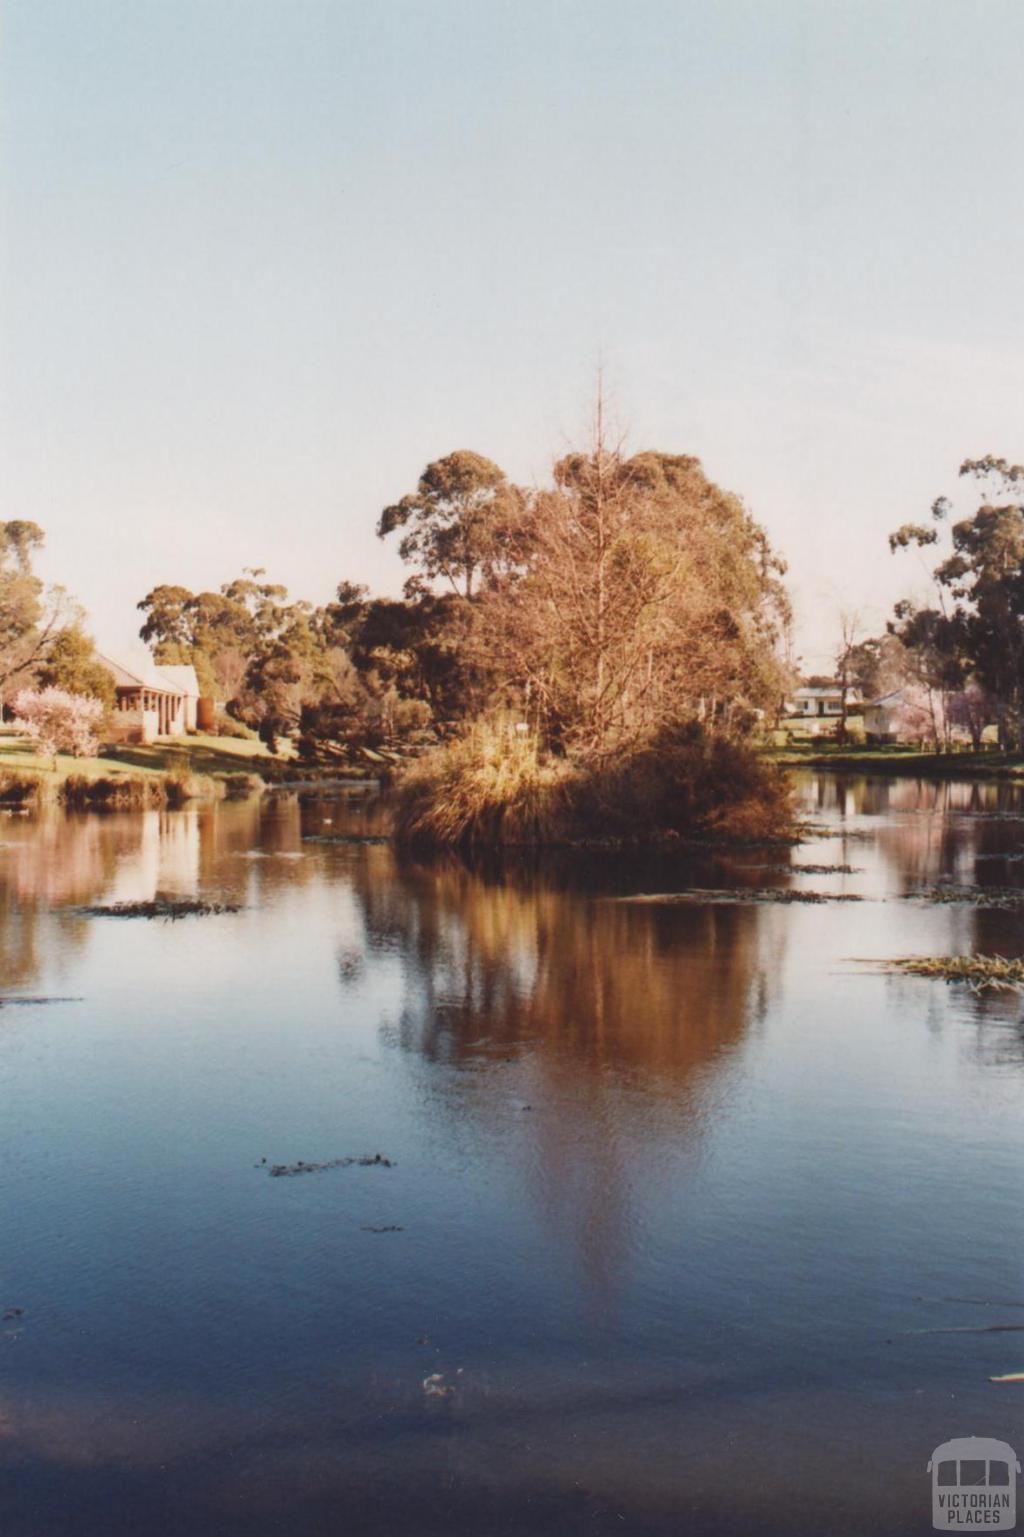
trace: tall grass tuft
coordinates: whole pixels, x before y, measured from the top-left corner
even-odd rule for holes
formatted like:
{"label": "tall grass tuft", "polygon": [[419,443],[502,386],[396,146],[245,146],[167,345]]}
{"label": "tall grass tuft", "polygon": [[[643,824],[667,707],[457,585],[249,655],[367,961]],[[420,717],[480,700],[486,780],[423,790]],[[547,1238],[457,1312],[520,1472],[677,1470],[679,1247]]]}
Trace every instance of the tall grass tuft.
{"label": "tall grass tuft", "polygon": [[242,772],[224,772],[212,776],[218,792],[228,801],[242,800],[262,792],[265,786],[262,777],[258,774]]}
{"label": "tall grass tuft", "polygon": [[412,845],[443,847],[521,846],[565,841],[569,819],[569,787],[575,774],[565,762],[543,762],[536,738],[500,721],[477,723],[466,737],[419,760],[401,777],[396,796],[396,831],[400,841]]}

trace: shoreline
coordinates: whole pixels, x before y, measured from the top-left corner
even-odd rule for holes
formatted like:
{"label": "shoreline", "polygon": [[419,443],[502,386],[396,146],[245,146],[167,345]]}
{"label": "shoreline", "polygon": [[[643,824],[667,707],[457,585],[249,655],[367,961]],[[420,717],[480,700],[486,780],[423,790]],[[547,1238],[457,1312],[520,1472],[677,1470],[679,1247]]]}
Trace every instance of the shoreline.
{"label": "shoreline", "polygon": [[791,751],[784,749],[766,749],[761,756],[784,769],[811,768],[836,772],[849,772],[888,776],[974,778],[1024,782],[1024,756],[993,751],[940,753],[929,753],[898,749],[851,749],[840,751]]}

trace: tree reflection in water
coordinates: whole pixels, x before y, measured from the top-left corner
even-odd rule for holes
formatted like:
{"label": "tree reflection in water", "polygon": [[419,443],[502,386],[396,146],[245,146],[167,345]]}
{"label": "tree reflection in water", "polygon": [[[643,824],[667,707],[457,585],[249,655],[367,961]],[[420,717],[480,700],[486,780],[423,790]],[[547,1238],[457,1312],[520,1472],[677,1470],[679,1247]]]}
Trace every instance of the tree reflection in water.
{"label": "tree reflection in water", "polygon": [[[621,1255],[631,1247],[627,1225],[641,1219],[648,1202],[634,1199],[638,1187],[691,1172],[700,1156],[703,1133],[728,1087],[730,1057],[741,1047],[748,1026],[763,1014],[786,932],[782,910],[622,903],[613,889],[595,895],[593,871],[515,868],[481,874],[455,859],[428,865],[393,860],[360,861],[352,877],[364,915],[368,946],[400,955],[403,981],[401,1009],[386,1027],[388,1038],[403,1050],[462,1071],[437,1075],[435,1092],[445,1097],[453,1129],[471,1117],[503,1136],[511,1126],[510,1147],[560,1243],[571,1242],[589,1286],[601,1294],[604,1306]],[[341,956],[341,978],[351,975],[352,956]],[[606,861],[602,882],[613,884]]]}
{"label": "tree reflection in water", "polygon": [[266,894],[284,883],[301,884],[320,876],[304,858],[300,804],[296,795],[279,795],[234,803],[196,803],[176,811],[70,812],[48,806],[33,814],[9,814],[0,819],[0,990],[13,994],[34,988],[47,965],[48,951],[72,952],[87,945],[91,920],[76,911],[84,905],[200,895],[239,905],[258,905]]}

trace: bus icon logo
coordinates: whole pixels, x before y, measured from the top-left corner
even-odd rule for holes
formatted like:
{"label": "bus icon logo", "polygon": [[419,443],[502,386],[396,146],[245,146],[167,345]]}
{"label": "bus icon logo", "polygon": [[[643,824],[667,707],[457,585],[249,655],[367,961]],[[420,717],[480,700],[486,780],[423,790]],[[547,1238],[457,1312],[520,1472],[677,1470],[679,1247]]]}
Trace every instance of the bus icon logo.
{"label": "bus icon logo", "polygon": [[1022,1469],[1015,1452],[1007,1443],[994,1439],[970,1437],[951,1440],[935,1448],[927,1467],[932,1479],[933,1528],[943,1531],[978,1530],[1012,1530],[1016,1524],[1016,1477]]}

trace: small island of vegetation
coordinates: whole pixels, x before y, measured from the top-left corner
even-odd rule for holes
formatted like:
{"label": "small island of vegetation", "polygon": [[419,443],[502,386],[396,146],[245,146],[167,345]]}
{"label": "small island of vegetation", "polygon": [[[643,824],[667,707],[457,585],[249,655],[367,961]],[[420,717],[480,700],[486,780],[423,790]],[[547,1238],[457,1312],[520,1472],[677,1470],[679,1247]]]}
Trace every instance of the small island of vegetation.
{"label": "small island of vegetation", "polygon": [[[789,827],[788,795],[781,777],[751,746],[751,730],[784,686],[779,647],[789,616],[780,560],[741,500],[711,483],[694,457],[650,452],[629,456],[605,444],[599,415],[592,447],[558,461],[549,487],[529,492],[510,485],[496,466],[471,454],[455,454],[427,468],[416,493],[384,511],[380,532],[403,528],[402,555],[417,567],[406,593],[408,602],[443,603],[461,635],[461,718],[449,741],[419,760],[400,780],[397,796],[397,836],[416,845],[533,845],[654,840],[668,836],[713,834],[744,838],[783,834]],[[439,579],[451,588],[443,600],[426,596]]]}

